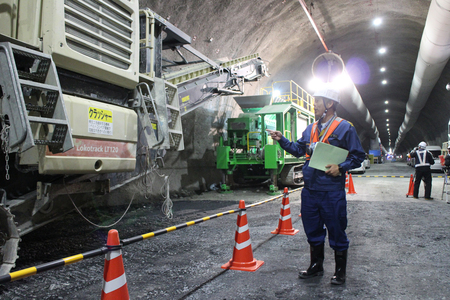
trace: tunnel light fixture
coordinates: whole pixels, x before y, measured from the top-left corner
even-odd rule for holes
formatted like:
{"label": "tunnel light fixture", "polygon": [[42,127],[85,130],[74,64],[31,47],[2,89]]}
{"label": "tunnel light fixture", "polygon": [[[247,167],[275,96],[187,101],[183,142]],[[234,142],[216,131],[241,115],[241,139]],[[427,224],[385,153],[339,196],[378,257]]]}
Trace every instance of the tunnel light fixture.
{"label": "tunnel light fixture", "polygon": [[353,83],[351,78],[350,77],[347,72],[343,72],[343,73],[335,77],[332,82],[335,85],[342,88],[348,86]]}
{"label": "tunnel light fixture", "polygon": [[389,119],[386,119],[387,122],[389,122]]}
{"label": "tunnel light fixture", "polygon": [[311,80],[310,81],[308,85],[311,91],[313,91],[313,92],[317,90],[321,85],[322,84],[323,84],[321,80],[315,77]]}
{"label": "tunnel light fixture", "polygon": [[388,104],[390,102],[387,100],[386,99],[385,104]]}
{"label": "tunnel light fixture", "polygon": [[386,48],[383,47],[378,50],[380,54],[382,54],[386,53]]}
{"label": "tunnel light fixture", "polygon": [[280,96],[281,94],[282,93],[278,90],[273,90],[272,95],[272,97],[276,98]]}
{"label": "tunnel light fixture", "polygon": [[386,108],[385,113],[388,113],[390,111],[387,109]]}
{"label": "tunnel light fixture", "polygon": [[384,85],[388,84],[387,83],[387,80],[383,80],[381,83]]}
{"label": "tunnel light fixture", "polygon": [[389,127],[389,123],[387,123],[386,126]]}
{"label": "tunnel light fixture", "polygon": [[380,72],[385,72],[386,70],[386,68],[385,67],[381,67],[380,70]]}
{"label": "tunnel light fixture", "polygon": [[342,74],[335,76],[328,81],[329,82],[324,82],[324,81],[316,77],[314,77],[309,81],[308,86],[312,93],[325,85],[327,85],[333,88],[340,90],[344,89],[348,87],[353,84],[353,82],[347,72],[343,72]]}
{"label": "tunnel light fixture", "polygon": [[373,25],[377,26],[381,25],[382,21],[382,19],[380,18],[375,18],[373,21]]}

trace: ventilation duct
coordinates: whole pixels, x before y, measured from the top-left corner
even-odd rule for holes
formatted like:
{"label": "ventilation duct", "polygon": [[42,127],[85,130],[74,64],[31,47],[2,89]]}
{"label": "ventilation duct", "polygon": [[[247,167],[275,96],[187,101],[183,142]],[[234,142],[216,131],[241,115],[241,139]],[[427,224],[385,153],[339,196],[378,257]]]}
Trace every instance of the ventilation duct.
{"label": "ventilation duct", "polygon": [[414,125],[431,92],[439,78],[450,57],[450,0],[432,0],[430,6],[422,38],[409,97],[406,107],[406,111],[404,120],[398,131],[398,136],[395,144],[394,153],[403,140],[406,134]]}

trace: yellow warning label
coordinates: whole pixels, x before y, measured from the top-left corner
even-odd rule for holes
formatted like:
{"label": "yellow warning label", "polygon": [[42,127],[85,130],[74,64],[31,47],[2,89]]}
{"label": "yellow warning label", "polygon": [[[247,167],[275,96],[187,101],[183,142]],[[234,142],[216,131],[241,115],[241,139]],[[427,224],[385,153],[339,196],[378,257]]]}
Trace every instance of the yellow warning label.
{"label": "yellow warning label", "polygon": [[152,127],[155,131],[157,128],[157,124],[156,123],[152,123]]}
{"label": "yellow warning label", "polygon": [[113,121],[113,116],[112,111],[97,108],[93,107],[89,107],[89,119],[92,120],[105,122],[112,123]]}
{"label": "yellow warning label", "polygon": [[187,96],[183,97],[182,100],[183,103],[190,100],[190,98],[188,94]]}
{"label": "yellow warning label", "polygon": [[88,123],[88,132],[90,133],[108,135],[113,135],[113,116],[112,111],[97,108],[93,107],[89,107],[89,113],[88,111],[89,116]]}

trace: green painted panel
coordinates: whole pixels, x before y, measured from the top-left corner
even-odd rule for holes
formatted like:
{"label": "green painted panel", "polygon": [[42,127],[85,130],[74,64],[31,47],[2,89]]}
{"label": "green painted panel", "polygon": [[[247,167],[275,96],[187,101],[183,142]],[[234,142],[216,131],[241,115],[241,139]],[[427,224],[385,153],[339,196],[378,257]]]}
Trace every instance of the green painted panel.
{"label": "green painted panel", "polygon": [[229,167],[229,155],[231,148],[230,146],[219,146],[217,149],[217,169],[228,169]]}
{"label": "green painted panel", "polygon": [[267,169],[277,169],[277,145],[266,145],[264,149],[264,153],[265,167]]}

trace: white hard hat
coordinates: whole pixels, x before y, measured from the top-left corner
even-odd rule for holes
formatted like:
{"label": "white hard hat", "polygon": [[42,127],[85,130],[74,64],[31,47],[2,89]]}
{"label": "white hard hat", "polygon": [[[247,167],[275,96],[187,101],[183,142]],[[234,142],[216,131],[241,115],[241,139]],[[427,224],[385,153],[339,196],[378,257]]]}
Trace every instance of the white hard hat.
{"label": "white hard hat", "polygon": [[334,101],[338,103],[340,102],[339,95],[340,97],[340,91],[337,89],[333,87],[326,85],[314,92],[313,97],[321,97],[329,99]]}
{"label": "white hard hat", "polygon": [[420,142],[418,146],[419,146],[420,149],[425,149],[427,145],[423,140],[422,142]]}

